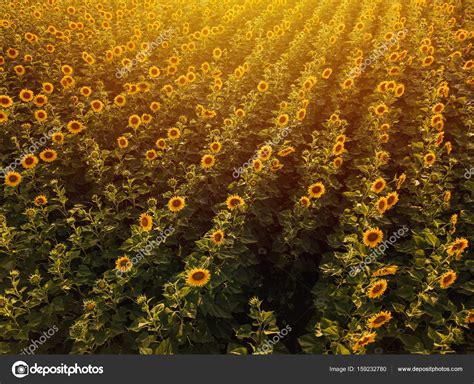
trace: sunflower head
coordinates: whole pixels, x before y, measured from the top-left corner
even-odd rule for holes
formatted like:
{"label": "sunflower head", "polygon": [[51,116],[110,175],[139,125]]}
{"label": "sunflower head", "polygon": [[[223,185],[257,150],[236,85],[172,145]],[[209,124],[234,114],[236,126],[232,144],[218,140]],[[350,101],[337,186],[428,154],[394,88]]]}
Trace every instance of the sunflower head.
{"label": "sunflower head", "polygon": [[214,244],[219,245],[223,244],[224,240],[224,232],[221,230],[217,230],[211,233],[211,239]]}
{"label": "sunflower head", "polygon": [[202,268],[194,268],[187,273],[186,282],[189,286],[196,287],[200,287],[206,285],[209,281],[211,276],[209,270]]}
{"label": "sunflower head", "polygon": [[228,197],[226,201],[227,208],[230,210],[234,210],[244,205],[244,200],[238,195],[232,195]]}
{"label": "sunflower head", "polygon": [[378,178],[372,183],[371,187],[371,191],[376,192],[374,193],[379,193],[383,191],[386,185],[386,183],[384,179],[382,178]]}
{"label": "sunflower head", "polygon": [[368,323],[368,327],[371,328],[378,328],[382,326],[389,321],[392,317],[391,312],[389,311],[382,311],[378,313],[369,318]]}
{"label": "sunflower head", "polygon": [[132,267],[132,263],[129,257],[125,255],[116,260],[115,265],[117,270],[121,272],[126,272],[130,271]]}
{"label": "sunflower head", "polygon": [[321,197],[325,192],[325,188],[323,184],[320,182],[318,182],[313,184],[308,187],[308,194],[310,198],[314,198],[317,199]]}
{"label": "sunflower head", "polygon": [[366,230],[363,235],[363,241],[365,245],[371,248],[373,248],[377,246],[383,239],[383,234],[381,230],[377,228],[373,228]]}
{"label": "sunflower head", "polygon": [[454,271],[450,270],[441,275],[441,276],[439,280],[439,285],[440,283],[441,288],[445,289],[452,285],[455,281],[457,279],[457,275]]}
{"label": "sunflower head", "polygon": [[46,205],[48,201],[45,195],[39,195],[34,199],[34,203],[37,207],[38,206]]}
{"label": "sunflower head", "polygon": [[180,196],[175,196],[171,198],[170,198],[168,202],[168,207],[171,212],[176,212],[174,213],[181,211],[185,206],[185,198],[184,198]]}
{"label": "sunflower head", "polygon": [[201,164],[202,168],[207,169],[208,169],[212,168],[215,164],[215,158],[213,155],[209,154],[206,154],[202,156],[201,160]]}
{"label": "sunflower head", "polygon": [[11,171],[12,172],[8,172],[5,176],[5,184],[12,187],[15,187],[19,185],[22,179],[22,178],[21,174],[17,172]]}
{"label": "sunflower head", "polygon": [[139,218],[139,224],[142,230],[148,232],[152,230],[153,223],[153,219],[150,215],[146,213],[142,213]]}
{"label": "sunflower head", "polygon": [[381,280],[377,280],[368,288],[367,292],[367,296],[372,299],[375,298],[379,297],[383,295],[387,288],[387,280],[383,279],[379,279]]}
{"label": "sunflower head", "polygon": [[390,265],[390,266],[380,268],[372,273],[373,278],[374,277],[378,277],[390,275],[394,275],[397,271],[398,270],[398,266],[394,265]]}
{"label": "sunflower head", "polygon": [[57,159],[57,152],[54,150],[49,148],[44,150],[40,153],[40,158],[45,162],[52,162]]}
{"label": "sunflower head", "polygon": [[21,159],[21,165],[26,169],[30,169],[35,168],[39,161],[38,159],[35,155],[31,154],[28,154]]}

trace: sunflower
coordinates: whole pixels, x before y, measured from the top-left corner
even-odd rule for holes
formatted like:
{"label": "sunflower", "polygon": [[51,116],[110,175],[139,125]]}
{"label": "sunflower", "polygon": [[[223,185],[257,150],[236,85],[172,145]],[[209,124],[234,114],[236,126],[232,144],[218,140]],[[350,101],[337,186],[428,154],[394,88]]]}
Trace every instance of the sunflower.
{"label": "sunflower", "polygon": [[474,311],[469,311],[468,314],[467,314],[465,319],[466,323],[470,324],[474,323]]}
{"label": "sunflower", "polygon": [[318,183],[314,183],[308,187],[308,194],[310,198],[319,198],[325,193],[325,189],[324,185],[320,182],[316,182]]}
{"label": "sunflower", "polygon": [[257,87],[258,91],[262,93],[267,91],[269,87],[268,83],[265,81],[260,81]]}
{"label": "sunflower", "polygon": [[41,107],[47,104],[48,102],[48,97],[44,95],[40,94],[39,94],[35,96],[34,100],[34,104],[39,107]]}
{"label": "sunflower", "polygon": [[383,233],[380,229],[376,228],[371,228],[367,230],[366,230],[363,235],[363,241],[365,245],[371,247],[369,248],[373,248],[377,246],[383,239]]}
{"label": "sunflower", "polygon": [[151,161],[157,158],[158,157],[157,152],[153,149],[147,151],[145,156],[146,158],[146,160]]}
{"label": "sunflower", "polygon": [[399,197],[397,192],[391,192],[386,196],[387,202],[387,210],[392,208],[399,200]]}
{"label": "sunflower", "polygon": [[20,77],[24,75],[26,72],[25,67],[24,69],[23,65],[16,65],[14,68],[15,73]]}
{"label": "sunflower", "polygon": [[158,149],[163,150],[166,148],[166,140],[164,138],[160,138],[156,140],[155,145],[156,145]]}
{"label": "sunflower", "polygon": [[394,275],[397,271],[398,270],[398,266],[394,265],[390,265],[390,266],[380,268],[373,272],[372,275],[374,277],[378,277],[390,275]]}
{"label": "sunflower", "polygon": [[171,198],[170,198],[168,202],[168,209],[173,212],[178,212],[182,210],[185,206],[185,198],[179,196],[175,196]]}
{"label": "sunflower", "polygon": [[323,79],[327,79],[331,76],[332,72],[332,69],[330,68],[325,68],[322,73],[322,77]]}
{"label": "sunflower", "polygon": [[153,217],[146,213],[142,213],[139,217],[139,224],[142,230],[146,232],[148,232],[152,230],[153,222]]}
{"label": "sunflower", "polygon": [[224,232],[221,230],[215,230],[211,235],[211,239],[214,244],[219,245],[223,244],[224,240]]}
{"label": "sunflower", "polygon": [[406,179],[406,175],[407,174],[403,173],[398,177],[397,184],[397,190],[399,190],[404,183]]}
{"label": "sunflower", "polygon": [[90,96],[92,94],[92,90],[91,88],[87,86],[84,86],[80,88],[80,91],[81,95],[85,96],[86,98]]}
{"label": "sunflower", "polygon": [[364,347],[371,343],[375,342],[376,333],[374,332],[365,332],[361,337],[357,339],[357,340],[352,348],[353,352],[357,352],[359,349]]}
{"label": "sunflower", "polygon": [[79,133],[84,130],[85,127],[84,126],[81,122],[76,120],[72,120],[67,123],[67,128],[69,132],[75,135]]}
{"label": "sunflower", "polygon": [[335,168],[340,168],[342,165],[343,161],[342,157],[337,157],[333,160],[333,164]]}
{"label": "sunflower", "polygon": [[4,108],[8,108],[13,105],[13,101],[12,98],[6,95],[0,95],[0,106],[2,106]]}
{"label": "sunflower", "polygon": [[434,57],[430,55],[430,56],[425,57],[422,61],[422,67],[427,67],[431,65],[434,61]]}
{"label": "sunflower", "polygon": [[367,292],[367,296],[372,299],[383,295],[387,288],[387,282],[385,279],[381,279],[376,281],[368,288]]}
{"label": "sunflower", "polygon": [[45,195],[40,195],[36,197],[35,196],[34,203],[37,207],[38,206],[46,205],[48,201]]}
{"label": "sunflower", "polygon": [[128,147],[129,143],[127,138],[123,136],[119,136],[121,137],[117,138],[117,141],[119,148],[123,149]]}
{"label": "sunflower", "polygon": [[53,143],[58,144],[58,145],[63,144],[64,140],[64,136],[63,133],[59,132],[57,132],[52,135],[52,139]]}
{"label": "sunflower", "polygon": [[371,187],[371,191],[378,193],[382,192],[386,185],[386,183],[384,179],[382,178],[378,178],[372,183]]}
{"label": "sunflower", "polygon": [[118,259],[117,259],[115,263],[116,269],[120,271],[121,272],[126,272],[130,271],[132,267],[132,263],[129,257],[127,256],[123,256]]}
{"label": "sunflower", "polygon": [[375,111],[376,115],[381,116],[386,113],[388,112],[388,108],[383,102],[375,107]]}
{"label": "sunflower", "polygon": [[141,120],[139,116],[135,114],[134,114],[130,116],[128,120],[128,123],[131,128],[136,129],[140,126],[141,122]]}
{"label": "sunflower", "polygon": [[57,159],[57,152],[54,150],[47,148],[40,153],[40,158],[45,162],[52,162]]}
{"label": "sunflower", "polygon": [[161,108],[161,104],[159,102],[153,101],[150,105],[150,109],[152,112],[156,112],[160,110]]}
{"label": "sunflower", "polygon": [[444,111],[445,107],[443,103],[436,103],[432,108],[432,112],[435,114],[440,114]]}
{"label": "sunflower", "polygon": [[285,157],[289,155],[294,152],[295,152],[295,148],[291,146],[281,149],[277,154],[277,155],[281,157]]}
{"label": "sunflower", "polygon": [[394,92],[396,97],[400,97],[404,94],[405,90],[405,86],[404,84],[400,84],[395,88],[395,92]]}
{"label": "sunflower", "polygon": [[45,93],[50,94],[54,91],[54,85],[48,82],[46,82],[42,84],[42,89]]}
{"label": "sunflower", "polygon": [[207,169],[212,168],[215,164],[215,158],[213,155],[209,154],[206,154],[202,156],[201,160],[201,164],[202,168]]}
{"label": "sunflower", "polygon": [[263,169],[263,164],[261,160],[257,159],[255,159],[252,164],[253,170],[258,173],[259,172]]}
{"label": "sunflower", "polygon": [[310,198],[306,196],[302,196],[299,200],[299,203],[301,206],[306,208],[310,206]]}
{"label": "sunflower", "polygon": [[175,127],[173,127],[168,129],[167,134],[168,138],[172,140],[177,140],[181,135],[181,133],[179,129]]}
{"label": "sunflower", "polygon": [[98,113],[102,111],[104,107],[104,103],[103,105],[102,101],[96,99],[91,102],[91,107],[94,112]]}
{"label": "sunflower", "polygon": [[441,288],[445,289],[452,285],[455,281],[457,279],[457,275],[454,271],[450,270],[440,276],[439,283],[441,287]]}
{"label": "sunflower", "polygon": [[35,168],[39,161],[38,159],[35,155],[31,154],[28,154],[21,159],[21,165],[26,169],[30,169]]}
{"label": "sunflower", "polygon": [[35,111],[34,115],[36,120],[39,122],[42,122],[46,120],[48,115],[47,116],[47,112],[44,110],[40,109],[40,110]]}
{"label": "sunflower", "polygon": [[428,152],[424,157],[423,159],[424,161],[424,165],[426,166],[430,166],[434,163],[436,159],[436,155],[432,152]]}
{"label": "sunflower", "polygon": [[387,199],[386,197],[382,197],[378,199],[378,200],[375,204],[377,211],[381,214],[382,214],[387,210],[388,204]]}
{"label": "sunflower", "polygon": [[12,172],[8,172],[5,176],[5,184],[9,186],[14,187],[18,186],[22,180],[22,177],[20,173],[11,171]]}
{"label": "sunflower", "polygon": [[[464,238],[456,238],[455,241],[448,245],[447,250],[448,255],[453,256],[451,255],[456,255],[456,259],[460,260],[461,256],[461,255],[464,251],[469,245],[468,239]],[[457,221],[457,215],[455,220],[452,219],[451,222],[456,221]]]}
{"label": "sunflower", "polygon": [[343,89],[348,89],[352,88],[352,87],[354,84],[354,80],[351,78],[346,79],[343,83],[342,86]]}
{"label": "sunflower", "polygon": [[151,78],[157,78],[160,74],[161,72],[159,68],[155,66],[153,66],[149,68],[148,73]]}
{"label": "sunflower", "polygon": [[210,278],[210,271],[206,269],[200,268],[194,268],[187,273],[186,282],[189,286],[196,287],[204,286],[205,285],[209,282]]}
{"label": "sunflower", "polygon": [[389,311],[382,311],[378,313],[369,318],[368,323],[369,328],[378,328],[380,327],[389,321],[392,317],[391,312]]}
{"label": "sunflower", "polygon": [[116,96],[115,96],[114,100],[114,104],[119,107],[121,107],[125,106],[126,102],[126,97],[124,95],[120,94]]}
{"label": "sunflower", "polygon": [[336,143],[333,147],[332,151],[333,155],[337,156],[341,155],[344,151],[344,142],[336,142]]}
{"label": "sunflower", "polygon": [[238,195],[230,195],[226,200],[226,204],[228,209],[230,210],[234,210],[239,207],[243,206],[245,203],[243,199]]}
{"label": "sunflower", "polygon": [[8,121],[8,114],[5,112],[1,110],[0,111],[0,123],[4,123]]}
{"label": "sunflower", "polygon": [[277,118],[277,122],[278,126],[282,127],[286,125],[288,123],[289,119],[289,118],[288,114],[282,114]]}
{"label": "sunflower", "polygon": [[263,145],[258,152],[258,156],[260,160],[264,161],[268,160],[271,156],[273,151],[271,146],[267,145]]}

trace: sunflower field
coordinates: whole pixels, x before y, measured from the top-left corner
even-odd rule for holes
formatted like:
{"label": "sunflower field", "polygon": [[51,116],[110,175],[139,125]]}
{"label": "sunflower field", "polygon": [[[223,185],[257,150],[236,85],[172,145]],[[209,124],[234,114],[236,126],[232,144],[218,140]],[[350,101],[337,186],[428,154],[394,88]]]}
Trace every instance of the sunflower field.
{"label": "sunflower field", "polygon": [[29,343],[48,332],[34,352],[46,354],[401,354],[474,353],[474,262],[471,249],[474,232],[474,54],[474,2],[451,0],[0,0],[0,354],[33,353]]}

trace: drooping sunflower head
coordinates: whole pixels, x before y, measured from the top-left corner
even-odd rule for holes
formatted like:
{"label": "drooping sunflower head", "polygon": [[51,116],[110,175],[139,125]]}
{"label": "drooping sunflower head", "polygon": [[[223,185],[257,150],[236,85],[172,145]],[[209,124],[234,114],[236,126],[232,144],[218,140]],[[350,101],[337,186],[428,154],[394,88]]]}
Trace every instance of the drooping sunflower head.
{"label": "drooping sunflower head", "polygon": [[378,178],[372,183],[371,187],[371,191],[376,192],[374,193],[379,193],[383,191],[386,185],[386,181],[382,178]]}
{"label": "drooping sunflower head", "polygon": [[356,352],[362,348],[363,348],[369,344],[375,342],[376,333],[374,332],[365,332],[362,336],[358,338],[352,348],[353,352]]}
{"label": "drooping sunflower head", "polygon": [[380,197],[376,202],[376,208],[379,213],[382,214],[387,210],[388,205],[387,198],[385,197]]}
{"label": "drooping sunflower head", "polygon": [[391,209],[399,200],[399,197],[397,192],[392,192],[388,194],[386,198],[387,200],[387,209]]}
{"label": "drooping sunflower head", "polygon": [[439,280],[439,285],[440,283],[441,288],[445,289],[452,285],[455,281],[457,279],[457,275],[454,271],[450,270],[441,275],[441,276]]}
{"label": "drooping sunflower head", "polygon": [[[453,256],[451,255],[456,255],[456,259],[460,259],[461,255],[469,245],[468,239],[464,238],[456,238],[455,241],[448,245],[447,250],[448,255]],[[456,216],[456,220],[457,222],[457,218]]]}
{"label": "drooping sunflower head", "polygon": [[182,210],[185,206],[185,198],[184,198],[180,196],[175,196],[171,198],[170,198],[168,202],[168,207],[170,211],[174,212],[178,212]]}
{"label": "drooping sunflower head", "polygon": [[319,198],[325,193],[325,189],[324,185],[320,182],[318,182],[313,184],[308,187],[308,193],[309,197],[314,198]]}
{"label": "drooping sunflower head", "polygon": [[8,172],[5,176],[5,184],[12,187],[15,187],[19,185],[22,179],[22,178],[21,174],[17,172],[11,171],[12,172]]}
{"label": "drooping sunflower head", "polygon": [[383,239],[383,234],[381,230],[377,228],[371,228],[367,230],[366,230],[363,235],[363,241],[365,245],[371,248],[373,248],[377,246]]}
{"label": "drooping sunflower head", "polygon": [[375,298],[382,296],[385,292],[387,288],[387,280],[383,279],[379,279],[381,280],[377,280],[368,288],[367,292],[367,296],[372,299]]}
{"label": "drooping sunflower head", "polygon": [[186,282],[189,286],[196,287],[200,287],[206,285],[209,281],[211,277],[210,271],[206,269],[202,268],[194,268],[187,273]]}
{"label": "drooping sunflower head", "polygon": [[238,195],[230,195],[226,200],[226,204],[228,209],[230,210],[234,210],[244,205],[244,200]]}
{"label": "drooping sunflower head", "polygon": [[378,313],[369,318],[368,323],[368,327],[371,328],[379,328],[389,321],[391,320],[392,316],[390,311],[382,311]]}
{"label": "drooping sunflower head", "polygon": [[291,153],[295,152],[295,148],[291,146],[287,146],[289,147],[285,147],[278,152],[277,155],[281,157],[285,157],[291,154]]}
{"label": "drooping sunflower head", "polygon": [[380,268],[372,273],[373,278],[374,277],[378,277],[390,275],[394,275],[397,271],[398,270],[398,266],[394,265],[390,265],[390,266]]}
{"label": "drooping sunflower head", "polygon": [[209,169],[213,167],[214,166],[216,161],[214,156],[210,154],[206,154],[202,156],[201,161],[201,167],[205,169]]}
{"label": "drooping sunflower head", "polygon": [[340,168],[342,165],[343,161],[342,157],[339,156],[339,157],[334,158],[333,163],[334,167],[336,168]]}
{"label": "drooping sunflower head", "polygon": [[139,224],[142,230],[148,232],[152,230],[153,223],[153,219],[150,215],[146,213],[142,213],[139,218]]}

